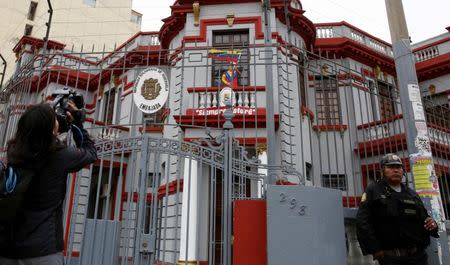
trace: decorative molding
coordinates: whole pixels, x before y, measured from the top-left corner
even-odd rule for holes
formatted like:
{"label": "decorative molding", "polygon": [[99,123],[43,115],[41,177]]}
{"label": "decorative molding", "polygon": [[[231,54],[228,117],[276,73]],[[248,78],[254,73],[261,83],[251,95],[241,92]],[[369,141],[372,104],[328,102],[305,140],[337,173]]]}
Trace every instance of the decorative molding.
{"label": "decorative molding", "polygon": [[199,25],[200,8],[200,5],[198,1],[195,1],[193,4],[194,21],[194,26],[198,27]]}
{"label": "decorative molding", "polygon": [[[223,25],[227,25],[228,23],[226,18],[220,18],[216,19],[200,19],[200,31],[198,36],[186,36],[182,39],[187,43],[197,42],[206,42],[207,34],[207,28],[210,26]],[[264,39],[264,33],[262,30],[262,20],[260,16],[255,16],[253,17],[235,17],[234,24],[255,24],[255,38],[260,40]]]}
{"label": "decorative molding", "polygon": [[450,71],[450,53],[445,53],[447,54],[440,55],[431,59],[416,63],[416,69],[417,75],[419,82],[421,82],[442,76],[447,75]]}
{"label": "decorative molding", "polygon": [[435,95],[436,93],[436,86],[434,84],[430,84],[428,88],[428,92],[429,91],[431,95]]}
{"label": "decorative molding", "polygon": [[231,27],[233,26],[235,19],[235,15],[233,14],[228,14],[226,18],[228,26]]}
{"label": "decorative molding", "polygon": [[[309,50],[314,43],[316,39],[316,27],[308,18],[303,15],[305,11],[293,8],[292,6],[288,6],[288,8],[290,23],[294,32],[295,32],[301,36],[305,42],[305,48]],[[284,1],[276,1],[272,0],[271,3],[272,8],[274,8],[276,17],[281,23],[286,24],[285,4]]]}
{"label": "decorative molding", "polygon": [[315,51],[320,52],[322,56],[327,56],[330,58],[336,57],[337,58],[350,58],[355,60],[368,66],[375,67],[379,65],[381,69],[391,75],[396,77],[395,64],[393,58],[389,57],[389,56],[382,53],[376,51],[365,45],[350,39],[346,37],[338,37],[334,38],[328,38],[316,39],[315,46]]}
{"label": "decorative molding", "polygon": [[[43,39],[40,39],[29,36],[23,36],[19,41],[14,47],[13,50],[16,54],[18,53],[20,54],[24,49],[26,44],[27,45],[31,45],[32,47],[32,51],[43,48],[45,43]],[[49,50],[53,49],[54,50],[63,50],[66,45],[62,43],[50,40],[49,40],[47,45],[47,49]]]}
{"label": "decorative molding", "polygon": [[256,152],[259,156],[260,155],[267,152],[267,143],[258,143],[256,146]]}
{"label": "decorative molding", "polygon": [[321,75],[326,76],[328,76],[330,74],[329,67],[328,65],[324,64],[323,66],[322,64],[321,71]]}

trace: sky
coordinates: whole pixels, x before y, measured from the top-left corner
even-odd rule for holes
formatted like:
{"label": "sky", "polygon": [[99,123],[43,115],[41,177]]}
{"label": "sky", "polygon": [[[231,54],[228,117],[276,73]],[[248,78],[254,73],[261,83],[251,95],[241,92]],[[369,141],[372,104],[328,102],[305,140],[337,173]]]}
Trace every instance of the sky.
{"label": "sky", "polygon": [[[391,41],[384,0],[300,0],[305,11],[304,15],[314,23],[345,21],[372,35],[390,43]],[[446,32],[445,28],[450,26],[450,0],[402,0],[409,33],[413,43],[419,42],[426,39],[442,34]],[[174,3],[174,0],[133,0],[133,9],[143,14],[142,31],[158,31],[162,25],[161,19],[170,16],[170,5]]]}

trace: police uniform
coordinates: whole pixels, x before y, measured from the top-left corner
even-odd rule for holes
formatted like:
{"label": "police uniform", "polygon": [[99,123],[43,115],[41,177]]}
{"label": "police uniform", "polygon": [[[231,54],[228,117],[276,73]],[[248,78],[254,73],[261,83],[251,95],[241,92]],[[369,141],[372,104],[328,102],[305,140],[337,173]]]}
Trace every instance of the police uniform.
{"label": "police uniform", "polygon": [[368,186],[363,196],[357,215],[357,235],[360,246],[364,255],[374,254],[380,251],[384,251],[384,258],[380,260],[380,264],[406,264],[410,265],[421,264],[427,264],[427,256],[425,250],[430,243],[430,236],[439,237],[437,228],[430,233],[424,227],[424,221],[429,215],[417,193],[402,183],[400,192],[395,191],[384,179]]}

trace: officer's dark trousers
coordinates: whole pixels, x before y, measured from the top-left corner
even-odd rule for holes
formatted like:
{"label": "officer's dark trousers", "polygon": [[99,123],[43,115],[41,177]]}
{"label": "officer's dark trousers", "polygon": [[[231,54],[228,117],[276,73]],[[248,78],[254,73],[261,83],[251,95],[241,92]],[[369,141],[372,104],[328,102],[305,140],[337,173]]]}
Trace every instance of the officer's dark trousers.
{"label": "officer's dark trousers", "polygon": [[383,260],[379,261],[380,265],[428,265],[427,259],[428,259],[427,255],[425,251],[421,251],[411,256],[400,257],[396,257],[386,256]]}

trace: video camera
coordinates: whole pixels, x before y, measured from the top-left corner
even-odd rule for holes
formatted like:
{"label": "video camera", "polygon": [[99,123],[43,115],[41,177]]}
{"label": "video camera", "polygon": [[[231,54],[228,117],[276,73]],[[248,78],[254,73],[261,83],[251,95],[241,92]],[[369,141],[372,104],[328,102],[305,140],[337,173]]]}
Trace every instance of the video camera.
{"label": "video camera", "polygon": [[71,121],[68,120],[67,114],[68,110],[73,115],[75,120],[78,118],[81,122],[84,120],[84,113],[80,113],[80,115],[74,115],[74,112],[70,110],[68,105],[69,101],[73,102],[79,110],[83,109],[85,105],[83,96],[75,91],[70,90],[66,87],[62,88],[64,89],[59,89],[55,91],[52,95],[53,99],[52,106],[55,111],[56,115],[59,125],[59,132],[62,133],[66,132],[70,129]]}

